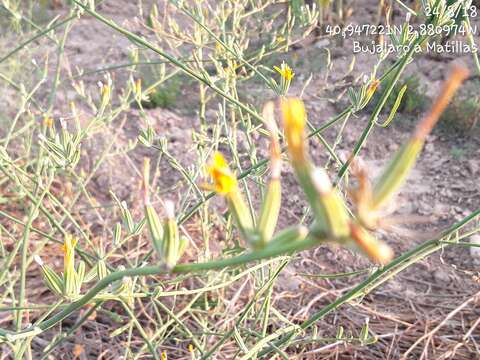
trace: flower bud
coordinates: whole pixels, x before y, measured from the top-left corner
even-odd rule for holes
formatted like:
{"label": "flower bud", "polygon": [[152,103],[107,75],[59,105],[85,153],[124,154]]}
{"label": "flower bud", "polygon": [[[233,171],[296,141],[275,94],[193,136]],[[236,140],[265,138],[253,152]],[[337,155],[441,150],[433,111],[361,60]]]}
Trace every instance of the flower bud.
{"label": "flower bud", "polygon": [[319,194],[319,200],[322,207],[323,217],[323,221],[325,221],[327,230],[327,235],[332,237],[337,240],[342,240],[348,236],[350,231],[349,228],[349,217],[344,200],[336,189],[333,189],[328,175],[324,169],[318,168],[313,171],[312,177],[314,185]]}
{"label": "flower bud", "polygon": [[174,204],[170,201],[166,201],[164,206],[166,215],[163,228],[164,229],[164,233],[162,245],[162,261],[169,269],[173,268],[176,264],[178,260],[179,256],[179,250],[180,246],[178,229],[176,221],[174,214]]}
{"label": "flower bud", "polygon": [[454,94],[468,75],[468,70],[461,66],[455,66],[452,71],[449,77],[444,83],[443,87],[431,110],[419,123],[411,139],[404,145],[399,150],[378,180],[374,185],[373,190],[371,208],[373,210],[377,210],[389,200],[395,194],[405,181],[409,173],[415,164],[426,138],[431,131]]}
{"label": "flower bud", "polygon": [[45,265],[41,258],[35,254],[34,259],[41,268],[44,279],[47,286],[50,290],[58,295],[63,295],[64,291],[63,290],[64,287],[62,278],[56,273],[47,265]]}
{"label": "flower bud", "polygon": [[164,232],[162,225],[157,213],[151,204],[145,204],[145,213],[148,227],[151,239],[154,247],[161,259],[163,258],[163,251],[162,244],[163,240]]}
{"label": "flower bud", "polygon": [[75,247],[78,240],[70,234],[66,234],[64,238],[64,244],[62,248],[64,253],[64,289],[67,296],[76,294],[77,285],[76,284],[76,273],[74,263]]}
{"label": "flower bud", "polygon": [[[281,75],[280,86],[277,90],[278,94],[283,96],[286,95],[289,89],[292,80],[295,75],[293,71],[289,66],[289,65],[284,62],[283,61],[280,67],[276,66],[273,67],[275,71],[276,71]],[[272,80],[275,84],[276,86],[276,82],[272,79]]]}
{"label": "flower bud", "polygon": [[258,230],[260,234],[260,240],[263,245],[268,242],[274,233],[277,223],[281,206],[281,186],[280,181],[277,177],[277,179],[272,179],[268,185],[267,191],[263,202],[258,223]]}
{"label": "flower bud", "polygon": [[281,109],[285,130],[285,135],[287,139],[288,150],[294,167],[303,165],[306,161],[305,148],[306,141],[304,133],[304,130],[306,122],[306,117],[305,110],[302,100],[295,98],[282,98],[280,101]]}
{"label": "flower bud", "polygon": [[281,206],[281,184],[280,180],[281,166],[281,152],[277,134],[278,131],[274,117],[274,105],[272,101],[264,105],[263,114],[271,138],[270,155],[271,178],[267,188],[266,194],[263,200],[260,216],[258,223],[258,230],[260,237],[260,245],[262,246],[271,239],[274,233],[277,223]]}
{"label": "flower bud", "polygon": [[164,230],[159,217],[156,211],[150,202],[149,193],[150,160],[147,158],[144,159],[143,176],[143,186],[144,206],[145,214],[150,235],[155,249],[161,260],[163,260],[164,255],[163,246]]}
{"label": "flower bud", "polygon": [[372,198],[370,206],[370,210],[377,210],[381,207],[397,193],[398,189],[402,186],[415,163],[418,155],[422,148],[423,142],[413,139],[412,139],[400,148],[397,153],[386,168],[378,180],[374,183],[372,191]]}

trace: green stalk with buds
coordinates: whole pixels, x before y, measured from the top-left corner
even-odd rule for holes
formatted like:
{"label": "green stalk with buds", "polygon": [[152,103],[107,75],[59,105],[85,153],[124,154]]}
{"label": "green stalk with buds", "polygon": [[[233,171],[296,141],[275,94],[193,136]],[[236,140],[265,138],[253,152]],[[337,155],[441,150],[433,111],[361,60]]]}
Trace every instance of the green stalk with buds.
{"label": "green stalk with buds", "polygon": [[37,255],[33,258],[41,268],[47,286],[56,294],[70,300],[78,298],[81,293],[81,287],[85,280],[85,275],[86,267],[84,261],[80,261],[77,267],[75,267],[75,249],[78,239],[69,234],[65,234],[64,243],[62,247],[64,255],[63,274],[59,275],[49,266],[45,264],[41,258]]}
{"label": "green stalk with buds", "polygon": [[174,204],[169,200],[164,202],[165,218],[163,224],[150,201],[149,192],[149,183],[150,163],[148,158],[145,158],[144,162],[143,177],[145,214],[151,239],[154,247],[160,259],[160,263],[168,269],[173,268],[183,254],[188,244],[188,238],[184,237],[180,237],[174,211]]}
{"label": "green stalk with buds", "polygon": [[392,198],[398,191],[405,181],[416,162],[425,142],[426,138],[433,128],[456,91],[462,83],[468,76],[468,72],[464,67],[454,66],[449,77],[445,82],[439,95],[429,113],[419,122],[414,133],[408,141],[403,145],[399,149],[378,179],[370,186],[366,173],[363,169],[356,169],[356,173],[360,179],[361,186],[354,192],[354,197],[357,207],[358,217],[363,224],[370,228],[376,228],[378,220],[378,214],[382,209]]}

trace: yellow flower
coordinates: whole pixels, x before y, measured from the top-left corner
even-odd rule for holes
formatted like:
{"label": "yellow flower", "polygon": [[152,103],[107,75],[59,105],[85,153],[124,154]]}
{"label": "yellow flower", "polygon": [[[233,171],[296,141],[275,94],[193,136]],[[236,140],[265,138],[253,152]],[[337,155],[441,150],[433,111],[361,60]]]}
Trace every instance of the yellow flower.
{"label": "yellow flower", "polygon": [[235,61],[229,63],[223,68],[224,72],[230,75],[235,75],[236,72],[239,67],[239,64]]}
{"label": "yellow flower", "polygon": [[106,101],[109,99],[111,91],[111,87],[107,84],[105,85],[101,85],[100,90],[101,97],[102,101]]}
{"label": "yellow flower", "polygon": [[239,191],[236,176],[230,169],[225,159],[221,153],[216,152],[213,157],[212,161],[207,168],[208,173],[213,181],[212,185],[207,184],[206,188],[225,196],[227,201],[230,212],[236,223],[243,238],[248,242],[251,238],[253,224],[249,209]]}
{"label": "yellow flower", "polygon": [[305,141],[304,136],[304,130],[306,121],[305,116],[305,110],[303,102],[297,98],[281,98],[281,108],[287,141],[289,150],[293,160],[302,160],[304,157],[304,145]]}
{"label": "yellow flower", "polygon": [[213,157],[212,163],[208,166],[207,170],[214,184],[211,188],[218,193],[223,194],[228,194],[237,189],[237,181],[234,173],[230,170],[226,161],[222,154],[220,152],[216,152]]}
{"label": "yellow flower", "polygon": [[64,239],[64,243],[62,247],[62,248],[64,255],[64,270],[67,271],[71,269],[74,269],[74,259],[75,247],[77,243],[78,239],[69,234],[67,234]]}
{"label": "yellow flower", "polygon": [[275,66],[274,65],[274,70],[275,70],[287,81],[291,81],[295,74],[291,68],[290,69],[289,65],[284,62],[282,62],[281,67]]}
{"label": "yellow flower", "polygon": [[137,79],[135,83],[135,91],[137,96],[140,96],[142,92],[142,81],[141,79]]}
{"label": "yellow flower", "polygon": [[54,123],[54,122],[53,118],[52,118],[47,115],[45,115],[43,119],[43,123],[45,127],[50,128],[52,128]]}

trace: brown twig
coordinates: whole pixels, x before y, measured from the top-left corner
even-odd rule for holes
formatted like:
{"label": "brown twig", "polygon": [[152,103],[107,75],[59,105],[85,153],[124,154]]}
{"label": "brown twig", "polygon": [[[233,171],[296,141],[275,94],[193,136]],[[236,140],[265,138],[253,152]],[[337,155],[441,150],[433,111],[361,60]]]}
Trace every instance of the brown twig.
{"label": "brown twig", "polygon": [[422,341],[426,340],[427,343],[437,331],[442,327],[453,317],[459,312],[472,302],[475,302],[480,296],[480,292],[478,292],[469,298],[459,306],[449,313],[436,327],[419,338],[414,343],[402,356],[400,359],[402,360],[406,360],[408,356]]}

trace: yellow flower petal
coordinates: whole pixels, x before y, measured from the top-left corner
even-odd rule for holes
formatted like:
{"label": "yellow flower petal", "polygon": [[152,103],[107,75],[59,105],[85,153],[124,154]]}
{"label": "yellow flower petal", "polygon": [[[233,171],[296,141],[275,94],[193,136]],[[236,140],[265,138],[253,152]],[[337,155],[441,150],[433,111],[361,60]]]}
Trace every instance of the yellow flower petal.
{"label": "yellow flower petal", "polygon": [[52,128],[54,124],[54,120],[50,117],[46,115],[45,114],[43,121],[44,126],[50,128]]}
{"label": "yellow flower petal", "polygon": [[216,192],[222,194],[227,194],[233,191],[237,188],[237,181],[235,176],[233,172],[229,169],[228,164],[222,154],[218,152],[216,152],[213,157],[211,164],[208,166],[207,170],[213,182],[213,187]]}
{"label": "yellow flower petal", "polygon": [[275,71],[277,71],[286,81],[290,81],[294,76],[295,75],[293,71],[289,66],[289,65],[284,62],[281,65],[281,67],[275,66],[273,67]]}
{"label": "yellow flower petal", "polygon": [[306,121],[305,116],[305,110],[303,102],[299,99],[295,98],[287,98],[281,100],[281,110],[283,118],[285,130],[285,134],[287,138],[288,147],[294,160],[300,160],[304,158],[304,145],[305,141],[304,136],[304,130]]}
{"label": "yellow flower petal", "polygon": [[289,81],[294,77],[294,73],[292,69],[287,65],[286,64],[284,71],[284,78],[288,81]]}
{"label": "yellow flower petal", "polygon": [[64,239],[64,243],[62,249],[64,253],[64,272],[73,271],[74,269],[75,246],[76,246],[78,239],[69,234],[67,234]]}

